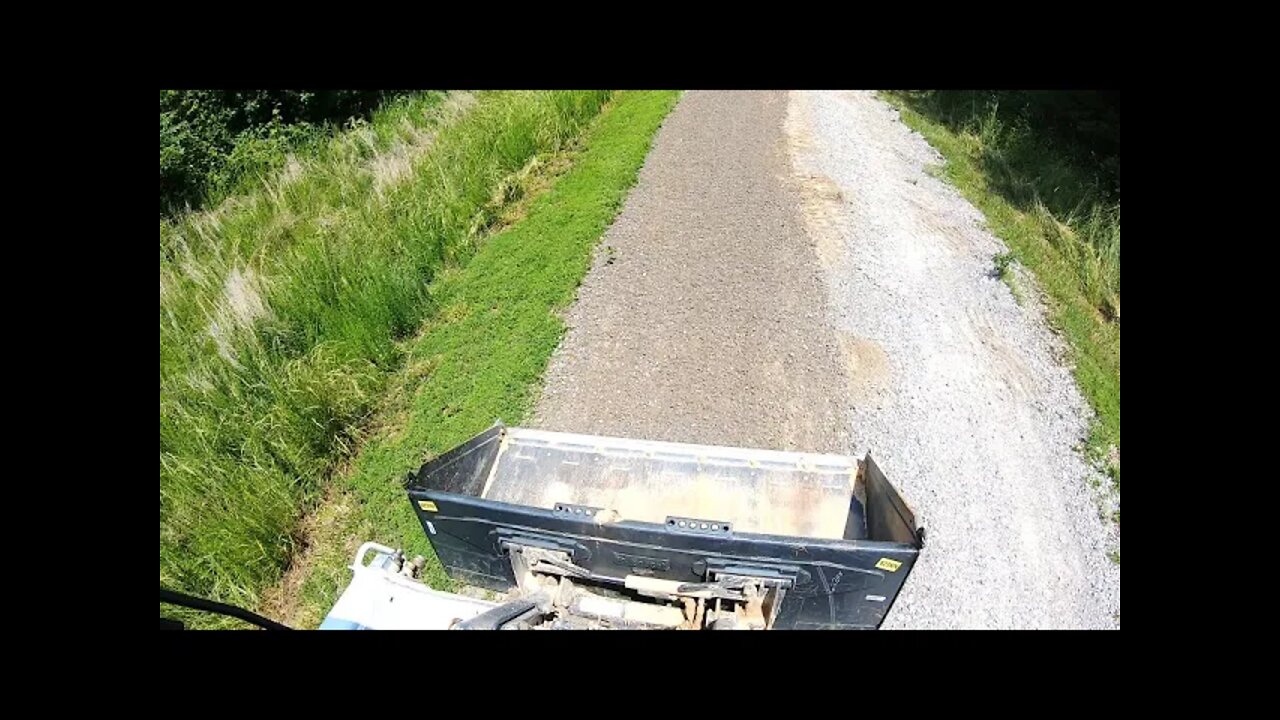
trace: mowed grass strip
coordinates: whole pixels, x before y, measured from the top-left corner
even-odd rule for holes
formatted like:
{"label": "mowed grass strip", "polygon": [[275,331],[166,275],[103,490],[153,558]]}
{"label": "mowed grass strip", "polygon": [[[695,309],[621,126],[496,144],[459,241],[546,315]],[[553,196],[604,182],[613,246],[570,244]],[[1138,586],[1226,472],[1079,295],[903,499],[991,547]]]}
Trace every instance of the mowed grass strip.
{"label": "mowed grass strip", "polygon": [[[160,224],[160,584],[249,608],[259,604],[262,590],[276,583],[293,552],[299,519],[319,501],[331,470],[352,452],[354,431],[364,424],[383,393],[388,375],[404,364],[401,341],[449,303],[427,290],[440,269],[464,263],[522,192],[521,175],[537,158],[559,152],[580,135],[611,95],[606,91],[489,91],[474,93],[425,93],[397,101],[312,154],[289,159],[257,192],[230,199],[214,209]],[[223,621],[162,607],[162,611],[203,626]]]}
{"label": "mowed grass strip", "polygon": [[305,578],[299,581],[293,612],[283,619],[304,628],[316,626],[350,579],[350,555],[362,541],[373,540],[428,557],[424,580],[434,588],[452,588],[408,502],[402,481],[407,472],[492,425],[495,420],[517,425],[535,402],[544,370],[565,329],[558,312],[570,303],[591,262],[592,250],[614,218],[646,157],[653,136],[679,97],[678,91],[618,92],[585,135],[570,170],[530,204],[520,222],[488,238],[466,266],[440,274],[430,291],[438,310],[420,335],[407,343],[408,361],[398,380],[404,397],[391,401],[376,424],[383,431],[366,440],[347,473],[338,479],[329,527],[318,530]]}

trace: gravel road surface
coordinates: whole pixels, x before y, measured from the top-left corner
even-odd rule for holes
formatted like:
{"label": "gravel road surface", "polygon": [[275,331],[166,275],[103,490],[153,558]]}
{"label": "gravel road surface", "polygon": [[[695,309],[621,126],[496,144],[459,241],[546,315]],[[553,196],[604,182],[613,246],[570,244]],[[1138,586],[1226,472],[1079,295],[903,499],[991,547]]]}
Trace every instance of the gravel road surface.
{"label": "gravel road surface", "polygon": [[848,442],[843,374],[833,328],[828,318],[824,280],[801,219],[799,190],[786,181],[791,169],[781,133],[788,106],[787,93],[777,92],[687,93],[664,123],[624,208],[606,235],[567,319],[570,330],[552,361],[533,424],[548,429],[659,440],[842,453]]}
{"label": "gravel road surface", "polygon": [[950,187],[925,171],[942,159],[885,104],[862,92],[688,92],[669,117],[623,210],[604,239],[567,320],[571,328],[548,369],[546,386],[531,424],[549,429],[680,441],[873,455],[928,528],[928,544],[884,624],[886,628],[1117,628],[1120,568],[1106,557],[1119,543],[1085,480],[1093,473],[1078,453],[1090,415],[1063,360],[1062,342],[1047,329],[1031,277],[1019,277],[1028,300],[1020,305],[993,272],[993,256],[1006,248],[984,228],[982,215]]}

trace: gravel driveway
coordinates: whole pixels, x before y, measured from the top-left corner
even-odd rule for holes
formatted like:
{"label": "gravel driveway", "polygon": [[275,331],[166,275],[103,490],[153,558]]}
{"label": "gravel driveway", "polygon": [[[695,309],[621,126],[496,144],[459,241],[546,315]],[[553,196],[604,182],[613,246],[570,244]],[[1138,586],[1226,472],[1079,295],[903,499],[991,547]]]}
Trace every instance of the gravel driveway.
{"label": "gravel driveway", "polygon": [[668,118],[623,211],[608,232],[568,318],[569,332],[552,362],[532,424],[550,429],[680,441],[873,455],[928,528],[928,544],[885,623],[885,628],[1101,628],[1118,626],[1120,573],[1106,553],[1119,545],[1085,481],[1092,472],[1074,448],[1083,443],[1089,412],[1063,362],[1061,342],[1047,329],[1033,290],[1022,306],[993,274],[993,256],[1006,248],[983,228],[982,216],[955,191],[924,171],[942,158],[871,94],[855,92],[689,92]]}

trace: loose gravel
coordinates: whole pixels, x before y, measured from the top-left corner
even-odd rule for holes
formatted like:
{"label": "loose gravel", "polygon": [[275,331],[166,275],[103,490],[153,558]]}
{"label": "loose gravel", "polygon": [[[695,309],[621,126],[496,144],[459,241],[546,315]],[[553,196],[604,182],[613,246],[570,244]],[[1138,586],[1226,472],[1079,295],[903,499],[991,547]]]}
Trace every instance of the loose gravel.
{"label": "loose gravel", "polygon": [[841,360],[827,315],[824,282],[800,217],[798,189],[784,181],[791,171],[781,130],[787,109],[787,93],[769,92],[687,93],[664,122],[626,205],[600,244],[593,264],[566,319],[570,329],[550,365],[532,425],[549,429],[660,440],[840,453],[848,444]]}
{"label": "loose gravel", "polygon": [[984,228],[982,215],[949,186],[926,172],[942,159],[887,106],[866,92],[690,92],[669,116],[622,212],[604,239],[567,320],[570,329],[552,362],[531,424],[547,429],[679,441],[864,455],[868,450],[928,527],[928,544],[885,623],[885,628],[1102,628],[1119,626],[1119,569],[1106,555],[1119,544],[1087,482],[1094,472],[1079,455],[1090,414],[1065,364],[1062,343],[1046,326],[1031,278],[1022,275],[1023,306],[994,274],[993,256],[1006,248]]}
{"label": "loose gravel", "polygon": [[994,272],[994,256],[1008,249],[985,228],[984,217],[953,188],[926,171],[943,160],[920,136],[901,123],[894,109],[865,92],[798,92],[791,95],[786,130],[811,236],[826,267],[831,310],[850,360],[852,455],[869,451],[921,516],[929,542],[886,622],[886,628],[1105,628],[1118,626],[1121,574],[1107,553],[1119,544],[1086,479],[1095,473],[1080,456],[1090,413],[1065,363],[1062,342],[1048,329],[1032,278],[1023,273],[1018,280],[1028,301],[1021,305]]}

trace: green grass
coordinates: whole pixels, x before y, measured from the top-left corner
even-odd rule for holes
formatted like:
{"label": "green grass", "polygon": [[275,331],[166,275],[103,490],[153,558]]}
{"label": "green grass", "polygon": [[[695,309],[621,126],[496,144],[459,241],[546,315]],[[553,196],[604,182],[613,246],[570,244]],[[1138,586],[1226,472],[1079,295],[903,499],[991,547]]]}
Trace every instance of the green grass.
{"label": "green grass", "polygon": [[[451,317],[458,302],[428,283],[443,269],[464,264],[522,193],[531,169],[575,141],[611,96],[607,91],[499,92],[464,94],[425,93],[402,99],[306,155],[290,159],[258,192],[228,199],[215,209],[160,223],[160,584],[250,608],[260,604],[262,590],[276,583],[293,552],[298,522],[319,500],[332,470],[350,454],[355,436],[381,398],[389,376],[406,362],[402,343],[428,316]],[[170,613],[204,624],[208,617]],[[467,403],[465,391],[451,403]]]}
{"label": "green grass", "polygon": [[519,222],[487,239],[467,265],[440,274],[429,289],[437,311],[405,349],[408,359],[376,421],[377,433],[367,439],[347,472],[338,479],[330,507],[336,507],[314,538],[295,608],[284,619],[298,626],[315,626],[349,580],[350,553],[365,539],[405,548],[408,555],[421,554],[430,559],[423,578],[435,588],[452,588],[407,501],[401,482],[407,472],[502,419],[511,425],[520,422],[535,401],[543,371],[565,328],[557,312],[568,305],[589,266],[592,250],[618,211],[649,149],[651,138],[678,97],[676,92],[620,92],[584,136],[583,146],[574,152],[572,168],[532,202]]}
{"label": "green grass", "polygon": [[1120,404],[1119,239],[1120,217],[1118,200],[1111,205],[1104,194],[1094,190],[1095,179],[1075,161],[1054,154],[1052,146],[1038,145],[1033,132],[1005,124],[995,108],[959,119],[941,110],[934,94],[893,92],[881,95],[900,109],[903,122],[920,133],[946,160],[939,173],[985,214],[990,229],[1009,246],[1010,256],[995,259],[1002,278],[1014,259],[1033,273],[1046,296],[1051,322],[1066,338],[1072,351],[1076,381],[1096,415],[1089,442],[1091,454],[1105,469],[1119,491]]}
{"label": "green grass", "polygon": [[1004,252],[993,256],[994,271],[996,276],[1009,288],[1015,299],[1020,305],[1024,303],[1024,297],[1016,281],[1013,265],[1016,259],[1012,252]]}

